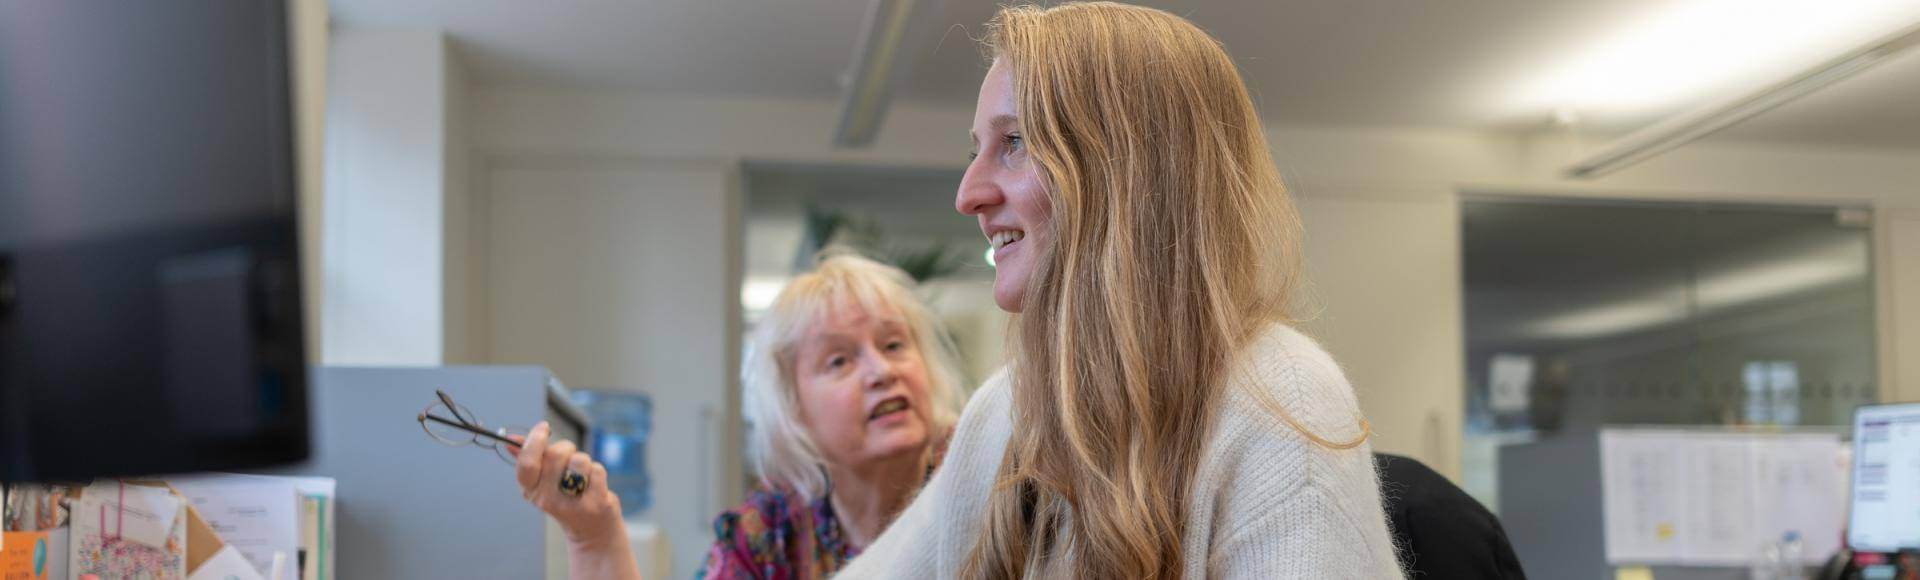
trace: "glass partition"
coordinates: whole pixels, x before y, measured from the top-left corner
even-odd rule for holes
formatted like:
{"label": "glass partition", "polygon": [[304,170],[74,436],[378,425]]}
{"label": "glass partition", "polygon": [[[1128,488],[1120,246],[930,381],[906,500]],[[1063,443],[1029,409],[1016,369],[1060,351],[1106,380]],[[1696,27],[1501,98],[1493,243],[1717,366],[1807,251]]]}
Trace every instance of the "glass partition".
{"label": "glass partition", "polygon": [[1463,480],[1470,492],[1497,509],[1497,452],[1499,445],[1532,440],[1565,430],[1593,430],[1604,424],[1817,426],[1846,424],[1854,406],[1875,401],[1875,342],[1869,214],[1859,209],[1636,203],[1484,198],[1464,202],[1462,231],[1467,383]]}

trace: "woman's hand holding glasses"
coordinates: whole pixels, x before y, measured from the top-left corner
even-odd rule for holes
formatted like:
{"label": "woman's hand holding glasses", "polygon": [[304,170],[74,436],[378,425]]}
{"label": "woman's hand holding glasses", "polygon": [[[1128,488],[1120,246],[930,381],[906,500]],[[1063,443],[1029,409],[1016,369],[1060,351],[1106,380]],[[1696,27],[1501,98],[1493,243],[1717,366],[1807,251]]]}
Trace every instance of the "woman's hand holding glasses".
{"label": "woman's hand holding glasses", "polygon": [[606,487],[607,470],[569,440],[551,441],[551,426],[543,421],[528,431],[489,427],[471,410],[453,400],[447,393],[436,391],[437,399],[416,417],[428,436],[443,444],[456,447],[475,446],[493,451],[501,460],[515,467],[516,477],[524,499],[556,520],[568,539],[573,579],[620,579],[639,578],[627,537],[618,498]]}
{"label": "woman's hand holding glasses", "polygon": [[[550,443],[550,425],[542,421],[524,437],[509,435],[519,445],[516,461],[516,477],[525,499],[557,520],[571,542],[582,547],[594,547],[616,540],[624,543],[624,530],[618,498],[606,487],[607,473],[605,467],[577,448],[573,442],[564,440]],[[567,490],[583,487],[576,495]]]}
{"label": "woman's hand holding glasses", "polygon": [[[524,437],[513,435],[507,437],[517,444],[516,476],[525,499],[559,522],[569,542],[570,576],[575,579],[636,580],[640,579],[636,559],[629,544],[617,497],[606,488],[607,470],[570,442],[563,440],[549,444],[550,426],[542,421]],[[586,476],[585,490],[577,495],[562,491],[561,482],[569,473]]]}

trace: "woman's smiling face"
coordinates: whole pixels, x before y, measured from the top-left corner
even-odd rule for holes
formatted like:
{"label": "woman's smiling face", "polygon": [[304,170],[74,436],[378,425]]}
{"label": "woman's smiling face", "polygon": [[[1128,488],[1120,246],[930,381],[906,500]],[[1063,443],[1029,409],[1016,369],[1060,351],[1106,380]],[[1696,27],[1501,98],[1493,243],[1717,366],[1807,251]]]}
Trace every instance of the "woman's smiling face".
{"label": "woman's smiling face", "polygon": [[1024,294],[1042,249],[1047,248],[1049,201],[1038,168],[1030,161],[1016,104],[1011,71],[1003,61],[997,60],[989,70],[980,90],[971,132],[975,149],[956,196],[956,208],[960,213],[978,218],[983,233],[991,244],[996,270],[993,294],[998,306],[1008,312],[1021,312]]}

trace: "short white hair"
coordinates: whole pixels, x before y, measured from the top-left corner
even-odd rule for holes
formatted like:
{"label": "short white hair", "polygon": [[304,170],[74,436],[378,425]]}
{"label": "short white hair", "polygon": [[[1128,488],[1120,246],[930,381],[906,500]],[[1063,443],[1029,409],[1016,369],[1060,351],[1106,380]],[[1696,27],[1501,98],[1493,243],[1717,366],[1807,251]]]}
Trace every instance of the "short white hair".
{"label": "short white hair", "polygon": [[787,284],[751,332],[742,364],[743,414],[748,426],[747,443],[750,460],[762,483],[770,488],[788,488],[810,500],[824,496],[829,486],[822,468],[825,458],[801,421],[794,367],[794,348],[820,320],[839,314],[839,305],[850,303],[873,316],[896,313],[908,327],[927,373],[931,421],[928,445],[936,445],[958,419],[960,379],[953,343],[940,321],[916,293],[915,284],[903,270],[840,249],[821,252],[814,269]]}

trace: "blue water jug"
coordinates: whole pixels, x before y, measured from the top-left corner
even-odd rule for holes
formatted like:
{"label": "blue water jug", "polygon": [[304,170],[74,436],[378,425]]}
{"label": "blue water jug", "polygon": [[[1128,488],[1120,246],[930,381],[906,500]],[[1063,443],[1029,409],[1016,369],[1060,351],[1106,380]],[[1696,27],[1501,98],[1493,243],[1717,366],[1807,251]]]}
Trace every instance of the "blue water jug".
{"label": "blue water jug", "polygon": [[572,390],[572,401],[586,413],[593,424],[588,435],[588,452],[608,470],[608,487],[620,498],[623,516],[632,518],[646,511],[652,504],[651,481],[646,465],[646,444],[651,427],[651,399],[642,393],[581,389]]}

